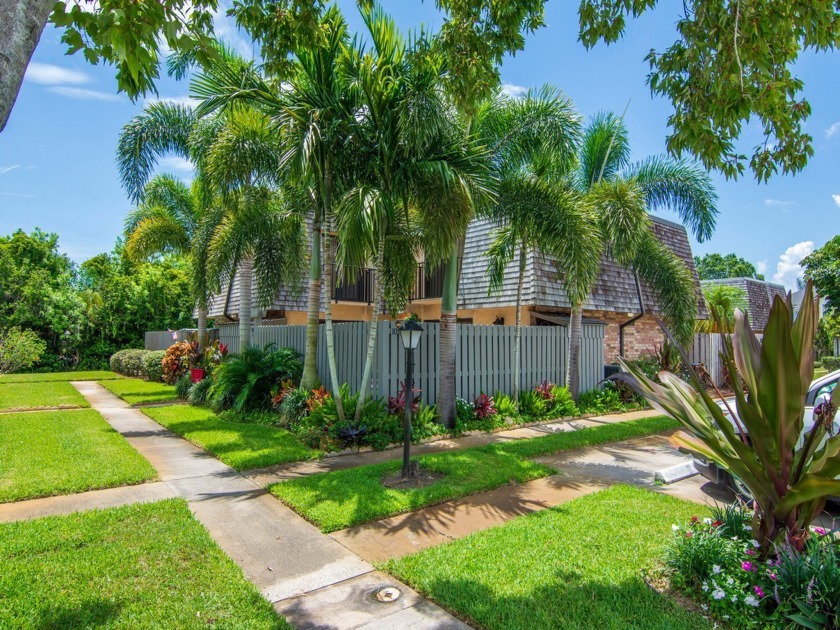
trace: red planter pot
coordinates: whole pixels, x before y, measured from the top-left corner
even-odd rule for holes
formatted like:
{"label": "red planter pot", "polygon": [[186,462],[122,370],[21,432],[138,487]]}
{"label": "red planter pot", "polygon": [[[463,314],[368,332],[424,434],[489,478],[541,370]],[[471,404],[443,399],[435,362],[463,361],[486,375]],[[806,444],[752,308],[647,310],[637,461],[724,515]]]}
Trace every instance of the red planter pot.
{"label": "red planter pot", "polygon": [[190,378],[192,383],[197,383],[203,380],[205,376],[205,370],[201,368],[190,368]]}

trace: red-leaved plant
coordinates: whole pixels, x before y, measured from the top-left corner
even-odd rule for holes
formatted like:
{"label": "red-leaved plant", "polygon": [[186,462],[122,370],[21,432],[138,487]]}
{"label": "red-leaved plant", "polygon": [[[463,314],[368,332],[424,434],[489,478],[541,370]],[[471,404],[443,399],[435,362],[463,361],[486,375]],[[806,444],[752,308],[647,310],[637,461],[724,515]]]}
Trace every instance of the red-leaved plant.
{"label": "red-leaved plant", "polygon": [[486,394],[482,393],[475,397],[473,407],[476,419],[478,420],[482,420],[496,415],[497,412],[493,398]]}

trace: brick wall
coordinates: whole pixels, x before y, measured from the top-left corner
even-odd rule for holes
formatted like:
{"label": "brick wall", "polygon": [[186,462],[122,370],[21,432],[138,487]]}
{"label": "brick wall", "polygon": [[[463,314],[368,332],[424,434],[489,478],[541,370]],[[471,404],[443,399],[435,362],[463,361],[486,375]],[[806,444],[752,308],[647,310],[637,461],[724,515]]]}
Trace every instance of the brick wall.
{"label": "brick wall", "polygon": [[[652,353],[656,345],[662,344],[665,338],[658,324],[652,315],[646,315],[625,328],[625,341],[624,354],[625,358],[636,359],[645,357]],[[622,324],[632,317],[624,313],[593,311],[585,311],[583,316],[601,320],[606,322],[604,355],[605,363],[615,362],[619,356],[620,342],[619,331]]]}

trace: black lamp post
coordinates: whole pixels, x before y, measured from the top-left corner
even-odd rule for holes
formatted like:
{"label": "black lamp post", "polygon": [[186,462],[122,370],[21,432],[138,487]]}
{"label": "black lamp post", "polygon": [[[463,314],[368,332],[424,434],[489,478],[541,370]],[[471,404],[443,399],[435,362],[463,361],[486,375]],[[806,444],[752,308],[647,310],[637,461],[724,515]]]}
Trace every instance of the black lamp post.
{"label": "black lamp post", "polygon": [[402,344],[406,352],[406,380],[405,385],[406,397],[405,406],[403,464],[401,476],[405,478],[413,476],[410,461],[411,427],[411,421],[413,398],[413,384],[414,350],[418,347],[423,329],[418,321],[411,319],[403,321],[398,325],[398,329]]}

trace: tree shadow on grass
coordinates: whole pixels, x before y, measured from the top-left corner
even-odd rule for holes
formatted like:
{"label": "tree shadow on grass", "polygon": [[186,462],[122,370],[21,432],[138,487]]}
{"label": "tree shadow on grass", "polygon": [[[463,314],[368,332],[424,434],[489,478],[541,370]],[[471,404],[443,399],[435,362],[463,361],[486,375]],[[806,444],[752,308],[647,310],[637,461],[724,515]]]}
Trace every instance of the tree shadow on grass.
{"label": "tree shadow on grass", "polygon": [[80,602],[72,604],[65,604],[59,601],[53,602],[48,599],[45,604],[39,609],[36,623],[36,627],[40,629],[61,630],[72,628],[89,628],[106,627],[120,613],[120,605],[110,600],[98,599],[86,599]]}
{"label": "tree shadow on grass", "polygon": [[473,579],[425,578],[413,586],[471,625],[492,630],[532,630],[536,628],[590,629],[687,630],[698,630],[712,626],[703,617],[683,609],[673,600],[656,592],[647,585],[641,575],[623,579],[613,584],[606,584],[589,579],[577,572],[557,569],[547,583],[517,595],[503,594],[509,585],[501,584],[495,589]]}

